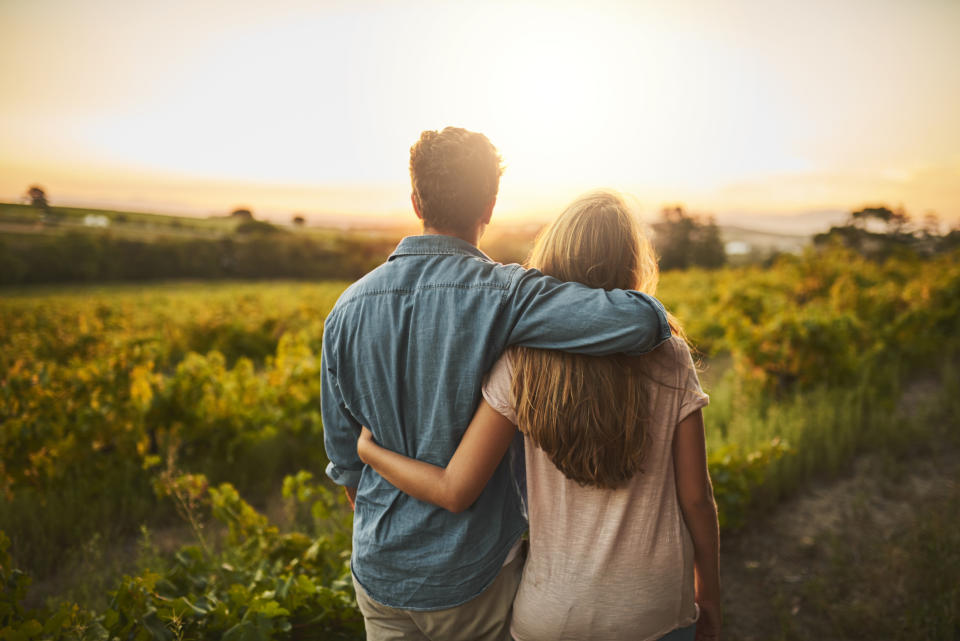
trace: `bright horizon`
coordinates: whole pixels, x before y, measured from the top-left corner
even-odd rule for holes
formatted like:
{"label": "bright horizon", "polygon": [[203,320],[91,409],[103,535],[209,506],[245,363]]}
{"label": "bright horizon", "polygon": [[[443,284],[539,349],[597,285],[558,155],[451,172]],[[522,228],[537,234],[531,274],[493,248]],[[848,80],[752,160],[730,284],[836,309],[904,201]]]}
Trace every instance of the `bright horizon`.
{"label": "bright horizon", "polygon": [[259,216],[288,219],[291,214],[409,215],[408,149],[422,130],[455,125],[486,133],[507,162],[496,213],[503,219],[554,212],[583,190],[607,185],[634,195],[647,215],[672,202],[721,217],[849,210],[871,202],[903,207],[918,218],[932,211],[951,224],[960,220],[960,4],[951,0],[789,3],[785,2],[563,3],[313,3],[305,1],[147,4],[108,0],[76,4],[51,0],[8,0],[0,6],[4,37],[0,42],[0,200],[16,202],[33,182],[46,187],[52,203],[209,215],[248,205]]}

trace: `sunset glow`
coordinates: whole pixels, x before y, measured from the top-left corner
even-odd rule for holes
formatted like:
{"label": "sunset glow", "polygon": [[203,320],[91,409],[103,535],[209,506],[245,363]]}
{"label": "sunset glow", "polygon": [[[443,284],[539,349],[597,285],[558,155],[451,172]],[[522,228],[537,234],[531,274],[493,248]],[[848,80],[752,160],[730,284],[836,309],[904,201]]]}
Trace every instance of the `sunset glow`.
{"label": "sunset glow", "polygon": [[116,0],[76,3],[52,0],[13,0],[0,6],[4,37],[0,42],[0,200],[15,201],[33,181],[45,185],[55,202],[218,214],[241,202],[264,214],[380,214],[408,212],[407,152],[420,131],[452,124],[484,132],[499,147],[508,166],[497,211],[503,216],[551,212],[581,190],[602,185],[633,192],[649,212],[671,201],[712,213],[784,213],[857,207],[867,201],[902,205],[918,216],[932,210],[949,220],[960,220],[960,4],[951,1],[814,3],[761,2],[599,3],[311,3],[291,0],[275,3],[129,3]]}

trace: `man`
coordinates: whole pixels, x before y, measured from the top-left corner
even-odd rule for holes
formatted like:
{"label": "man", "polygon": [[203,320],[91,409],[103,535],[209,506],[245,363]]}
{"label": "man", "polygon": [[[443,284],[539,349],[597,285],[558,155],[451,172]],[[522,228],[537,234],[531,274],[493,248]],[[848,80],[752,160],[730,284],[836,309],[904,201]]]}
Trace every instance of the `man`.
{"label": "man", "polygon": [[507,461],[502,462],[474,505],[457,515],[402,494],[359,460],[355,448],[361,425],[370,427],[377,442],[389,449],[436,465],[447,465],[479,403],[482,378],[504,349],[515,344],[593,354],[648,351],[670,336],[663,307],[641,292],[593,290],[577,283],[563,283],[532,270],[492,262],[476,247],[494,209],[502,169],[499,153],[484,135],[449,126],[441,132],[426,131],[411,149],[412,205],[423,224],[423,235],[404,238],[386,262],[345,290],[326,320],[323,342],[323,416],[329,475],[355,502],[352,568],[359,606],[364,616],[368,639],[507,639],[510,610],[523,565],[518,542],[526,527]]}

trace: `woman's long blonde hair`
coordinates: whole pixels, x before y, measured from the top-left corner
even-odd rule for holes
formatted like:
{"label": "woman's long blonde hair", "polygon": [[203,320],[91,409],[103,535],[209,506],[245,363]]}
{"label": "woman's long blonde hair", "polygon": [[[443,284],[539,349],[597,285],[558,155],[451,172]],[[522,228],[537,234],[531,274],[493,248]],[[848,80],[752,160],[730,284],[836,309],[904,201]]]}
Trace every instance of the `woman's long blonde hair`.
{"label": "woman's long blonde hair", "polygon": [[[543,451],[564,475],[580,484],[615,489],[641,470],[649,420],[648,385],[641,383],[642,361],[622,356],[597,357],[516,346],[513,353],[512,393],[516,403],[519,428]],[[604,190],[591,192],[576,199],[552,224],[539,234],[527,265],[563,281],[576,281],[597,289],[633,289],[654,295],[659,275],[655,254],[638,221],[620,194]],[[668,316],[673,333],[682,337],[684,333],[674,318]]]}

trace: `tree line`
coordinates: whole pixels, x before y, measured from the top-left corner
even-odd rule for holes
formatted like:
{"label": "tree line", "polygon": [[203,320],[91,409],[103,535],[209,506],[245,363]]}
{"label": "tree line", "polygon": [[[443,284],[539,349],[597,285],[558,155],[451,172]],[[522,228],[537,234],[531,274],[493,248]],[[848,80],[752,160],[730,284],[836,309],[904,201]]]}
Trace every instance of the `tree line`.
{"label": "tree line", "polygon": [[[248,208],[237,208],[225,217],[237,222],[232,233],[218,238],[157,238],[150,240],[79,231],[54,234],[21,234],[0,236],[0,285],[64,282],[131,281],[191,278],[209,279],[306,278],[356,279],[386,259],[399,238],[373,237],[344,232],[321,236],[294,234],[267,221],[257,220]],[[880,205],[853,211],[845,223],[813,237],[815,247],[840,244],[870,258],[883,259],[899,251],[928,256],[960,247],[960,228],[941,234],[939,219],[929,214],[918,225],[903,211]],[[721,231],[713,218],[692,214],[679,205],[663,208],[658,220],[651,225],[661,270],[698,268],[715,269],[728,263]],[[504,239],[493,240],[494,258],[520,262],[534,240],[530,238],[513,238],[501,249]],[[56,225],[56,209],[51,207],[45,189],[33,184],[24,195],[31,205],[42,213],[41,220]],[[306,225],[303,215],[295,215],[291,221],[297,228]],[[114,220],[121,223],[121,213]]]}
{"label": "tree line", "polygon": [[874,205],[853,211],[842,225],[832,226],[828,231],[815,235],[813,241],[816,246],[839,244],[870,258],[884,259],[894,254],[904,252],[927,256],[948,252],[960,246],[960,225],[946,233],[942,232],[940,219],[934,214],[928,214],[918,223],[901,208],[894,210],[882,205]]}
{"label": "tree line", "polygon": [[199,238],[191,239],[161,238],[150,241],[76,231],[61,234],[10,235],[0,239],[0,285],[17,285],[62,282],[137,281],[194,278],[206,279],[317,278],[356,279],[380,263],[393,247],[393,242],[342,235],[330,238],[317,239],[291,234],[258,232],[232,235],[214,239]]}

